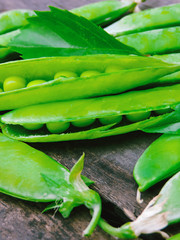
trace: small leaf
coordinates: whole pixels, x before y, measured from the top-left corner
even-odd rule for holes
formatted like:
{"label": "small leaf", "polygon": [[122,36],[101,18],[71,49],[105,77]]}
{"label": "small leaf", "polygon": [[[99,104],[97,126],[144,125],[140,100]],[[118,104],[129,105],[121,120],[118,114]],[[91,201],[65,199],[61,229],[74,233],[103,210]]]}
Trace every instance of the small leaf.
{"label": "small leaf", "polygon": [[100,54],[104,53],[121,54],[127,55],[128,54],[138,54],[136,50],[119,42],[113,37],[107,33],[101,28],[84,18],[71,13],[66,10],[62,10],[54,7],[50,7],[51,11],[39,12],[41,11],[36,11],[37,16],[28,19],[29,25],[25,26],[21,31],[21,34],[15,37],[9,44],[12,49],[13,50],[22,54],[24,58],[35,58],[49,56],[62,56],[77,55]]}

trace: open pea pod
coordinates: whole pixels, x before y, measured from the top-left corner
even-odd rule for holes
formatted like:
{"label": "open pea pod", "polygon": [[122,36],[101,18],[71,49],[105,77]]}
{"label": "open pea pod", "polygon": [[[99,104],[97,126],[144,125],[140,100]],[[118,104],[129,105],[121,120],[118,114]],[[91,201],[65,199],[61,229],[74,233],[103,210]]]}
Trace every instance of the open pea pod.
{"label": "open pea pod", "polygon": [[[166,63],[162,61],[151,58],[135,56],[125,56],[109,55],[103,54],[105,55],[80,56],[66,57],[53,57],[11,62],[2,64],[0,66],[1,84],[6,91],[7,80],[14,81],[14,78],[23,78],[27,84],[33,80],[44,80],[47,82],[31,87],[24,87],[20,89],[12,90],[0,93],[0,110],[9,110],[35,104],[47,102],[61,101],[74,99],[85,98],[120,93],[137,87],[159,82],[159,78],[166,75],[180,70],[180,65],[174,65]],[[76,77],[63,78],[61,77],[55,79],[57,73],[63,71],[64,76],[64,71],[70,71],[76,74]],[[96,71],[96,75],[83,77],[81,74],[88,71]]]}
{"label": "open pea pod", "polygon": [[135,33],[127,35],[125,35],[115,38],[117,39],[121,42],[129,46],[134,48],[142,54],[149,54],[153,55],[156,54],[162,54],[175,52],[179,52],[180,50],[180,27],[178,26],[176,27],[172,27],[159,29],[151,30],[143,32]]}
{"label": "open pea pod", "polygon": [[180,24],[180,4],[172,4],[174,5],[165,6],[146,10],[136,13],[134,13],[124,17],[106,28],[105,29],[108,33],[114,35],[115,37],[134,33],[137,33],[154,29],[165,28],[173,26],[179,26]]}
{"label": "open pea pod", "polygon": [[[79,160],[72,169],[71,172],[63,166],[45,154],[21,142],[10,139],[2,134],[0,134],[0,156],[1,154],[0,163],[0,192],[25,200],[37,202],[56,202],[56,204],[49,205],[46,210],[53,208],[58,208],[63,217],[68,217],[74,207],[84,204],[94,212],[93,217],[88,227],[84,232],[85,235],[90,235],[97,224],[101,213],[101,201],[98,193],[88,188],[85,184],[80,175],[83,168],[84,160],[84,154]],[[86,183],[90,183],[89,179],[85,178]]]}
{"label": "open pea pod", "polygon": [[[166,112],[180,103],[180,84],[171,86],[155,88],[146,90],[142,90],[124,93],[125,94],[87,99],[82,99],[70,101],[49,103],[30,106],[14,110],[2,115],[1,120],[3,133],[13,138],[29,142],[48,142],[73,140],[92,139],[114,135],[116,135],[147,128],[153,126],[159,122],[163,123],[163,119],[165,119],[168,114],[160,115],[152,113],[154,117],[148,118],[151,114],[151,112],[160,110]],[[49,124],[60,124],[61,128],[56,132],[49,128]],[[67,129],[69,126],[64,130],[62,130],[65,124],[71,124],[77,127]],[[81,129],[83,123],[87,123],[86,128]],[[125,114],[124,120],[121,123],[120,121]],[[95,123],[91,124],[95,119],[98,119]],[[103,127],[100,123],[107,125]]]}
{"label": "open pea pod", "polygon": [[180,222],[180,191],[178,191],[180,188],[180,172],[179,172],[169,180],[164,186],[157,197],[154,198],[148,205],[139,217],[133,222],[127,223],[122,226],[118,228],[113,227],[106,222],[100,218],[99,225],[103,230],[112,235],[122,239],[133,239],[137,237],[142,234],[148,234],[152,233],[157,232],[171,224]]}
{"label": "open pea pod", "polygon": [[164,179],[173,175],[177,172],[180,171],[180,135],[174,135],[164,134],[149,146],[141,156],[135,166],[134,171],[134,177],[139,186],[139,191],[144,191],[158,182]]}

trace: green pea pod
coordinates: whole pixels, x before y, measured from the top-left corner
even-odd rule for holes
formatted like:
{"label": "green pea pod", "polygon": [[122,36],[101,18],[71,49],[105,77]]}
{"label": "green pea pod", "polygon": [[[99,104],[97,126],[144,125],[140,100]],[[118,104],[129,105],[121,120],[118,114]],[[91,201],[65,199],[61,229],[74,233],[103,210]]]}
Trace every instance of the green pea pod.
{"label": "green pea pod", "polygon": [[4,12],[0,14],[0,34],[8,33],[9,32],[18,29],[23,26],[27,25],[27,18],[35,15],[34,11],[21,9],[15,9],[17,10],[12,10]]}
{"label": "green pea pod", "polygon": [[179,26],[180,24],[180,4],[174,4],[172,5],[166,6],[150,9],[136,13],[134,13],[124,17],[106,28],[105,29],[108,33],[113,35],[116,37],[129,34],[135,33],[162,28],[165,28],[175,26]]}
{"label": "green pea pod", "polygon": [[113,96],[109,96],[87,99],[77,100],[62,102],[56,102],[30,106],[14,110],[5,114],[1,118],[3,133],[13,138],[29,142],[47,142],[89,139],[91,139],[115,135],[147,128],[156,124],[161,121],[162,124],[164,117],[166,120],[166,114],[161,116],[155,116],[149,119],[131,124],[126,121],[125,123],[117,125],[111,124],[99,127],[92,125],[89,129],[81,131],[77,128],[76,129],[65,133],[57,134],[50,134],[45,128],[34,131],[28,130],[21,126],[28,124],[43,124],[59,122],[64,123],[72,122],[80,120],[92,119],[108,117],[113,117],[122,115],[126,115],[138,113],[143,113],[161,109],[173,108],[180,103],[180,84],[167,87],[161,87],[147,90],[135,91]]}
{"label": "green pea pod", "polygon": [[152,30],[151,30],[143,32],[131,34],[118,37],[117,38],[119,41],[129,46],[134,48],[142,54],[152,54],[150,55],[158,54],[162,54],[174,52],[179,52],[180,50],[180,27],[172,27],[168,28]]}
{"label": "green pea pod", "polygon": [[144,191],[158,182],[164,179],[173,175],[177,172],[180,171],[180,135],[163,135],[150,145],[142,155],[139,159],[135,166],[134,171],[134,177],[139,186],[139,191]]}
{"label": "green pea pod", "polygon": [[174,235],[174,236],[169,238],[169,240],[179,240],[180,238],[180,234],[178,234]]}
{"label": "green pea pod", "polygon": [[[82,56],[64,57],[55,57],[18,61],[2,64],[0,66],[1,84],[9,77],[14,76],[22,77],[28,82],[38,79],[46,80],[47,82],[36,86],[9,91],[0,93],[0,110],[8,110],[12,109],[40,103],[84,98],[120,93],[137,87],[159,82],[158,78],[179,70],[180,69],[180,65],[172,65],[152,58],[132,56],[122,56],[108,55],[103,55]],[[71,70],[79,75],[83,72],[89,70],[95,70],[101,73],[97,76],[85,77],[63,78],[52,80],[55,74],[60,71],[68,71]],[[115,66],[117,69],[110,73],[105,73],[106,69]]]}
{"label": "green pea pod", "polygon": [[[180,64],[180,53],[173,53],[173,54],[157,55],[151,56],[154,58],[167,62],[167,63]],[[171,82],[172,83],[176,83],[180,82],[180,71],[179,71],[177,72],[176,72],[172,74],[165,76],[159,79],[160,83],[162,83],[162,84]]]}
{"label": "green pea pod", "polygon": [[99,25],[104,26],[114,21],[128,11],[134,8],[137,4],[134,0],[120,0],[122,1],[112,0],[111,1],[107,0],[109,1],[104,1],[90,4],[77,8],[71,10],[71,12],[77,15],[82,16],[90,20]]}
{"label": "green pea pod", "polygon": [[[11,196],[30,201],[41,202],[49,202],[56,201],[56,204],[50,206],[45,210],[58,207],[63,217],[68,217],[74,207],[84,204],[94,211],[93,217],[88,227],[84,232],[85,235],[90,235],[96,226],[101,213],[101,201],[98,193],[88,188],[80,177],[84,162],[84,154],[74,166],[70,173],[66,168],[43,153],[21,142],[10,139],[2,134],[0,134],[0,152],[1,156],[0,163],[1,166],[0,171],[0,191]],[[90,182],[87,178],[86,182]]]}
{"label": "green pea pod", "polygon": [[20,30],[16,30],[6,33],[0,35],[0,59],[3,59],[10,54],[15,53],[8,47],[6,47],[10,42],[13,38],[19,34],[20,34]]}
{"label": "green pea pod", "polygon": [[122,239],[133,239],[137,237],[142,234],[148,234],[152,233],[157,232],[171,224],[180,222],[180,191],[178,191],[180,188],[180,171],[175,176],[170,179],[164,186],[157,197],[154,198],[148,205],[139,217],[133,222],[127,223],[122,226],[118,228],[114,228],[102,219],[99,222],[99,226],[106,232],[112,235]]}

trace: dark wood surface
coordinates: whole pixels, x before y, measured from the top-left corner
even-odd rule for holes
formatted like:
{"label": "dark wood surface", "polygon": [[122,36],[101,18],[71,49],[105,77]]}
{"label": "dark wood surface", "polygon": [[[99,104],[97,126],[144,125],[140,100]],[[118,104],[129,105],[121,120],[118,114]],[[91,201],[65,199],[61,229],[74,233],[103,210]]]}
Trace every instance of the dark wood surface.
{"label": "dark wood surface", "polygon": [[[150,199],[158,193],[163,185],[162,183],[147,191],[143,194],[144,202],[142,205],[137,204],[136,199],[136,191],[137,187],[132,174],[134,166],[138,158],[143,152],[159,135],[146,134],[139,132],[96,140],[56,143],[30,144],[35,148],[43,151],[70,169],[84,151],[86,154],[85,166],[83,174],[95,181],[93,188],[99,192],[103,201],[103,217],[107,219],[113,226],[118,226],[129,220],[133,220],[139,215]],[[33,203],[19,200],[0,193],[0,240],[35,240],[39,239],[48,240],[74,240],[83,239],[81,235],[83,230],[88,224],[90,217],[88,210],[83,207],[77,208],[74,210],[68,219],[63,219],[60,214],[51,211],[41,215],[41,211],[45,208],[46,204],[38,203]],[[48,9],[48,5],[69,9],[95,1],[79,0],[80,1],[70,0],[44,0],[40,1],[36,0],[8,0],[4,1],[0,0],[0,11],[18,8],[24,8],[40,10]],[[104,233],[99,227],[89,239],[96,240],[110,240],[114,238]],[[177,0],[173,1],[152,1],[152,0],[141,6],[142,8],[151,7],[165,3],[179,2]],[[180,233],[180,223],[166,229],[169,234]],[[142,239],[150,239],[155,240],[162,239],[157,233],[156,235],[142,236]]]}

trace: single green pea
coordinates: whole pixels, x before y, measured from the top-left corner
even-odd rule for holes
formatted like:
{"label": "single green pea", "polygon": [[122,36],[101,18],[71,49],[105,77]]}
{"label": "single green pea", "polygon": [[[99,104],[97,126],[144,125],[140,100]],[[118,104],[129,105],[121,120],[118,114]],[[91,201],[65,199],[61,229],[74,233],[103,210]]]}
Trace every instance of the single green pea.
{"label": "single green pea", "polygon": [[32,80],[34,81],[30,81],[27,85],[26,87],[30,87],[33,86],[47,82],[44,80]]}
{"label": "single green pea", "polygon": [[113,116],[107,117],[99,118],[99,120],[102,125],[106,125],[110,124],[117,123],[121,122],[122,118],[122,115],[118,115],[120,116]]}
{"label": "single green pea", "polygon": [[75,78],[79,76],[74,72],[70,71],[59,71],[61,72],[57,72],[54,77],[54,79],[61,78],[66,78],[75,77]]}
{"label": "single green pea", "polygon": [[53,123],[47,123],[46,126],[49,132],[54,133],[61,133],[65,131],[69,128],[70,124],[69,122],[57,122]]}
{"label": "single green pea", "polygon": [[172,112],[172,109],[170,108],[165,108],[167,109],[163,109],[157,110],[154,112],[159,115],[160,115]]}
{"label": "single green pea", "polygon": [[83,119],[81,120],[77,120],[72,122],[72,125],[76,127],[86,127],[92,124],[95,120],[96,119]]}
{"label": "single green pea", "polygon": [[26,84],[26,80],[24,78],[17,76],[13,76],[6,78],[3,84],[3,87],[4,91],[9,91],[18,89],[25,88]]}
{"label": "single green pea", "polygon": [[127,114],[126,117],[130,122],[136,122],[144,120],[148,118],[149,118],[149,117],[151,113],[152,112],[143,112],[139,113]]}
{"label": "single green pea", "polygon": [[0,88],[0,92],[3,92],[3,90],[4,89]]}
{"label": "single green pea", "polygon": [[118,72],[123,69],[118,66],[110,65],[112,66],[108,66],[105,70],[105,74],[106,73]]}
{"label": "single green pea", "polygon": [[95,76],[100,74],[100,72],[95,70],[91,70],[87,71],[81,72],[83,73],[79,76],[82,77],[90,77]]}
{"label": "single green pea", "polygon": [[29,123],[31,124],[25,124],[22,126],[26,129],[31,130],[37,130],[43,127],[43,124]]}

